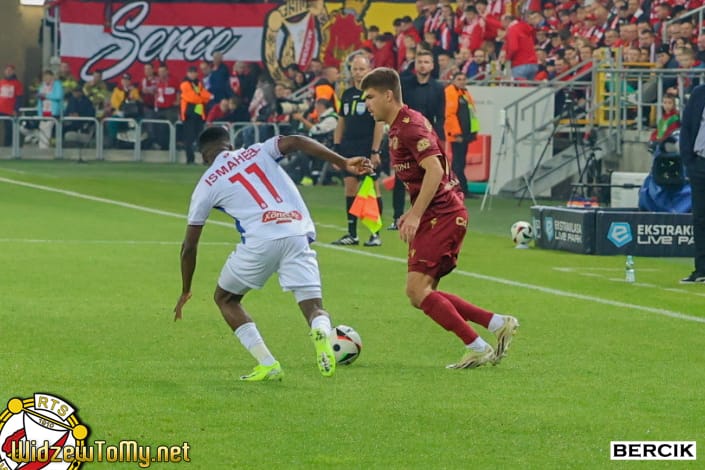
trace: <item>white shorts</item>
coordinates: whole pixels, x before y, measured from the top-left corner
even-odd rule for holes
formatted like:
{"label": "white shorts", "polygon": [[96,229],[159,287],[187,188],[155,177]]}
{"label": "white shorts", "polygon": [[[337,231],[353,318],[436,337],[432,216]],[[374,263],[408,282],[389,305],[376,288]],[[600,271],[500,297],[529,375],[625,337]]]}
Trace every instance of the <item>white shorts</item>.
{"label": "white shorts", "polygon": [[243,295],[251,289],[261,289],[273,273],[278,272],[279,282],[284,291],[293,291],[297,302],[322,297],[320,275],[315,251],[310,248],[308,238],[304,235],[273,240],[254,241],[249,239],[246,244],[241,243],[237,245],[236,250],[231,253],[223,267],[217,284],[223,289],[234,294]]}

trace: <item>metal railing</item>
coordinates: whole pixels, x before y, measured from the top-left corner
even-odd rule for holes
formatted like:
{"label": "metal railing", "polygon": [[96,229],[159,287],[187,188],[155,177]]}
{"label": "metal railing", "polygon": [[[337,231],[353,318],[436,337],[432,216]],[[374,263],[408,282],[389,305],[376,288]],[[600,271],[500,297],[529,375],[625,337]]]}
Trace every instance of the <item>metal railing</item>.
{"label": "metal railing", "polygon": [[143,132],[143,127],[145,124],[162,125],[168,125],[169,139],[168,156],[170,163],[176,163],[177,159],[176,150],[176,125],[168,120],[146,118],[138,121],[136,135],[141,139],[135,139],[136,161],[142,161],[142,153],[141,136]]}
{"label": "metal railing", "polygon": [[[69,132],[76,132],[82,139],[77,141],[79,149],[87,148],[90,143],[94,141],[96,154],[95,155],[96,160],[101,160],[102,158],[103,136],[101,124],[97,118],[91,117],[66,116],[61,119],[61,131],[63,136],[62,140],[63,146],[72,141],[65,138]],[[65,124],[69,124],[73,122],[80,123],[91,123],[92,127],[85,132],[81,130],[67,130]]]}
{"label": "metal railing", "polygon": [[[10,139],[11,143],[10,150],[10,154],[11,158],[19,158],[19,127],[17,124],[17,118],[10,116],[0,116],[0,125],[5,126],[3,121],[11,123],[10,130]],[[8,131],[5,127],[4,132]],[[5,135],[5,139],[7,140],[7,136]]]}
{"label": "metal railing", "polygon": [[[116,157],[116,152],[131,151],[131,161],[144,161],[144,152],[148,150],[143,144],[142,135],[151,126],[167,126],[168,138],[168,147],[162,150],[167,154],[166,161],[173,163],[179,162],[178,131],[183,122],[174,122],[164,119],[146,119],[115,117],[99,119],[92,117],[79,117],[67,116],[60,118],[33,116],[0,116],[0,126],[5,121],[11,122],[11,132],[12,136],[9,154],[0,155],[3,158],[21,158],[29,156],[29,149],[37,149],[30,141],[38,141],[40,131],[39,126],[27,126],[27,124],[48,121],[54,123],[51,135],[43,136],[43,141],[48,143],[49,147],[36,156],[46,157],[50,149],[54,159],[62,159],[67,154],[72,155],[67,143],[78,142],[79,159],[83,159],[82,152],[88,148],[95,149],[95,153],[91,152],[96,160],[104,160]],[[220,125],[229,129],[231,142],[239,147],[250,145],[281,133],[283,129],[276,123],[250,122],[222,122],[211,123],[210,125]],[[80,138],[64,142],[64,135],[73,130],[64,129],[65,125],[76,123],[90,123],[95,130],[81,133]],[[113,128],[107,131],[105,127],[126,124],[129,128],[128,140],[117,138],[122,130]],[[121,149],[107,144],[128,143],[130,149]],[[152,132],[144,142],[154,139],[158,131],[152,127]],[[106,132],[110,133],[111,140],[107,138]]]}
{"label": "metal railing", "polygon": [[662,26],[661,36],[662,38],[662,42],[665,43],[669,40],[668,33],[668,27],[675,23],[679,23],[685,20],[694,16],[697,16],[698,21],[694,29],[699,32],[701,30],[705,16],[705,6],[701,6],[693,10],[685,12],[674,18],[667,20]]}

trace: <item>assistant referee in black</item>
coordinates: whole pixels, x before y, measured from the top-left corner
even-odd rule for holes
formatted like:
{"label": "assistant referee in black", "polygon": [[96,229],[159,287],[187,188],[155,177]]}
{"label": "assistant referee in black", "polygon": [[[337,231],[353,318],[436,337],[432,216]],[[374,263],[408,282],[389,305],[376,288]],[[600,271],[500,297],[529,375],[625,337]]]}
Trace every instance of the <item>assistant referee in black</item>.
{"label": "assistant referee in black", "polygon": [[[353,86],[345,90],[342,95],[339,117],[333,140],[335,148],[344,157],[369,156],[374,167],[377,168],[381,164],[380,153],[380,146],[384,132],[384,123],[375,121],[367,109],[366,104],[359,87],[363,78],[371,69],[370,60],[362,53],[353,57],[349,64],[353,82]],[[359,240],[357,233],[357,217],[348,213],[359,188],[359,177],[355,175],[345,174],[344,179],[345,202],[348,233],[332,243],[336,245],[359,245]],[[382,245],[380,235],[376,233],[371,235],[370,239],[363,244],[366,246],[378,246]],[[378,198],[379,210],[382,214],[382,200],[378,181],[375,181]]]}

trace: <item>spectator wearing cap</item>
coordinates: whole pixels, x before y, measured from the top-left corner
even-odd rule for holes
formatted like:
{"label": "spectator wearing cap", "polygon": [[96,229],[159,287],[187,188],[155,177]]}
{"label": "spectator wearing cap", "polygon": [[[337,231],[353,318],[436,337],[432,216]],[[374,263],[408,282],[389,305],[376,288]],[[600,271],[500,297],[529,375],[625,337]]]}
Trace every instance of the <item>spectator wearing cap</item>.
{"label": "spectator wearing cap", "polygon": [[[110,98],[109,106],[105,114],[123,118],[140,118],[143,114],[143,105],[141,95],[138,87],[133,84],[131,75],[128,72],[122,75],[118,85],[114,88]],[[125,134],[133,124],[129,123],[110,121],[106,127],[108,142],[114,141],[117,139],[128,142],[133,140]]]}
{"label": "spectator wearing cap", "polygon": [[[8,64],[5,68],[3,77],[0,81],[0,116],[6,116],[13,117],[17,116],[24,93],[23,84],[17,79],[15,65]],[[4,132],[3,145],[7,147],[12,146],[12,121],[8,120],[4,120]]]}
{"label": "spectator wearing cap", "polygon": [[[135,117],[135,114],[132,109],[128,109],[127,106],[130,103],[139,103],[140,105],[139,113],[141,114],[141,108],[142,100],[139,89],[132,82],[132,78],[129,73],[125,73],[121,77],[119,84],[113,89],[110,100],[110,111],[113,116],[124,116]],[[129,107],[136,109],[133,105]]]}
{"label": "spectator wearing cap", "polygon": [[205,106],[212,98],[212,94],[206,89],[203,83],[198,77],[198,69],[194,66],[188,67],[186,76],[180,85],[181,104],[180,108],[181,110],[180,117],[183,123],[183,140],[186,153],[186,164],[195,164],[195,151],[194,146],[197,139],[204,126],[205,115]]}
{"label": "spectator wearing cap", "polygon": [[549,32],[551,31],[550,27],[545,26],[535,31],[537,32],[535,33],[536,41],[536,47],[539,48],[545,52],[548,53],[550,49],[551,41],[549,36]]}
{"label": "spectator wearing cap", "polygon": [[510,61],[511,65],[512,77],[515,79],[534,80],[533,79],[538,70],[538,63],[534,48],[535,48],[533,30],[530,25],[510,15],[503,16],[503,22],[506,32],[502,53],[504,59]]}
{"label": "spectator wearing cap", "polygon": [[[37,97],[37,107],[38,115],[44,117],[52,117],[58,120],[62,113],[64,97],[63,88],[60,81],[56,80],[53,72],[49,70],[45,70],[43,74],[43,80],[39,87]],[[39,123],[39,149],[48,149],[49,147],[54,127],[54,120],[44,120]]]}

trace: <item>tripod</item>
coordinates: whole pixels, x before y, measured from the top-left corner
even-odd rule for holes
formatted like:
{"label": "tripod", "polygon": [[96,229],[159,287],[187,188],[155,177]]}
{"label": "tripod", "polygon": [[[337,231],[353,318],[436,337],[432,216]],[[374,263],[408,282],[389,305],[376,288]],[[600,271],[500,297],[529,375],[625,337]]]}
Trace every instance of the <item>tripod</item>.
{"label": "tripod", "polygon": [[518,203],[520,207],[528,192],[535,206],[536,200],[533,191],[533,185],[536,175],[549,148],[552,147],[554,140],[560,126],[560,121],[566,117],[568,118],[571,138],[572,143],[574,147],[576,163],[578,168],[578,172],[582,173],[580,161],[580,150],[578,144],[578,126],[572,97],[564,93],[563,95],[564,99],[563,104],[565,108],[553,121],[554,125],[551,135],[549,136],[536,164],[528,178],[524,174],[523,178],[525,185],[524,189]]}
{"label": "tripod", "polygon": [[578,176],[577,182],[572,185],[572,189],[568,201],[572,201],[582,189],[582,196],[586,198],[593,196],[593,189],[598,186],[596,181],[601,171],[600,161],[596,158],[596,152],[603,150],[596,145],[596,136],[593,131],[590,131],[583,140],[583,147],[588,146],[588,150],[584,152],[587,156],[583,167]]}
{"label": "tripod", "polygon": [[492,173],[492,182],[486,186],[481,205],[480,210],[484,211],[486,204],[488,209],[491,209],[491,197],[490,190],[495,187],[497,178],[500,161],[506,157],[507,149],[507,134],[513,131],[507,118],[505,109],[500,109],[500,126],[502,131],[501,133],[500,144],[497,151],[494,166],[494,170]]}

